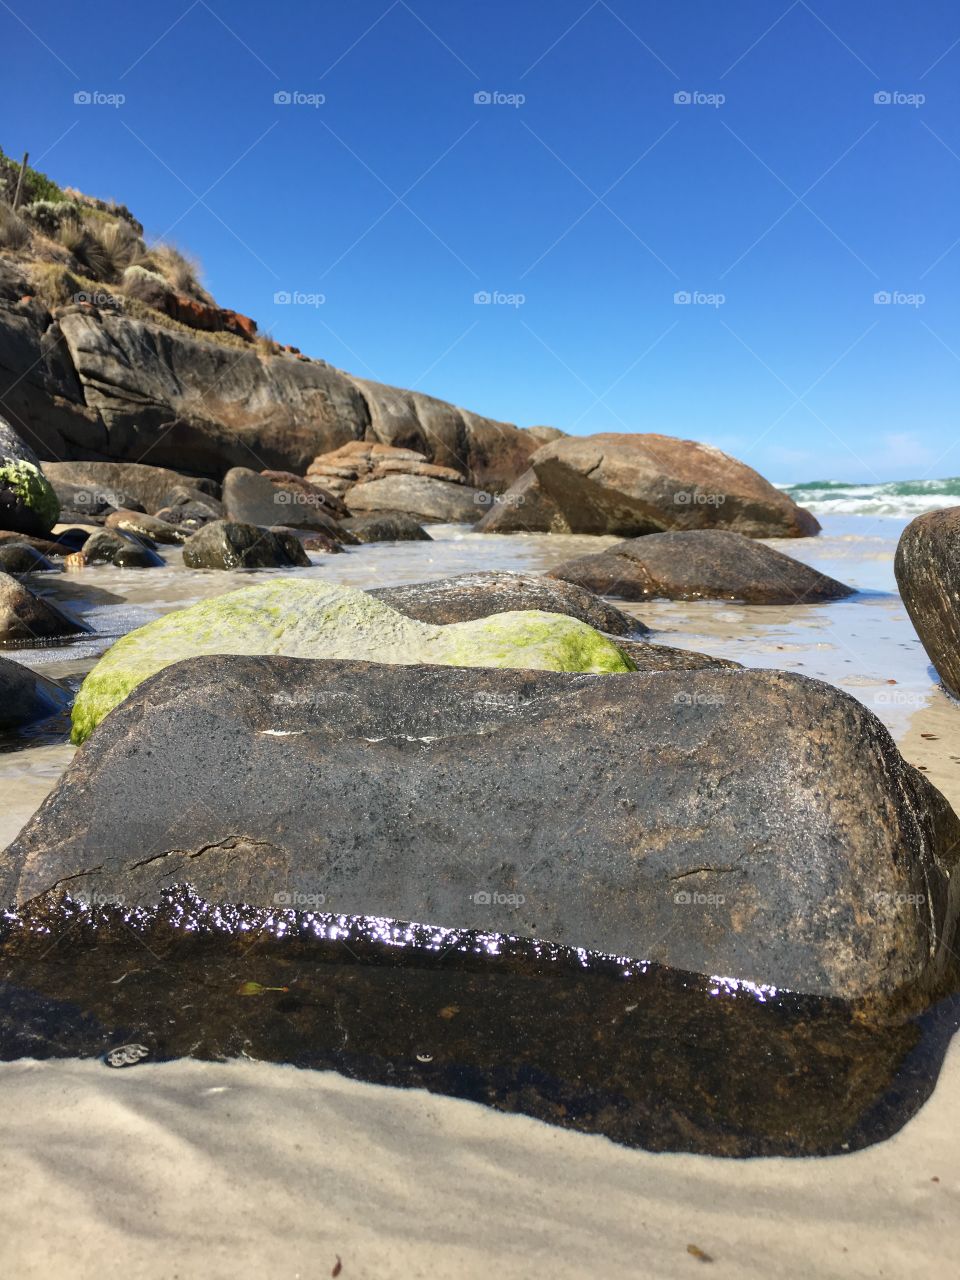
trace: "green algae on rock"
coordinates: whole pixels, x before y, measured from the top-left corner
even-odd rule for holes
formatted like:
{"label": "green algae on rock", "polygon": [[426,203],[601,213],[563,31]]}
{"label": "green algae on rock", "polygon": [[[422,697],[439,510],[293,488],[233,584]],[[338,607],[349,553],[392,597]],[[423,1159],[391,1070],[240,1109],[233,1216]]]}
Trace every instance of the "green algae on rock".
{"label": "green algae on rock", "polygon": [[73,742],[82,743],[106,715],[146,678],[182,659],[213,655],[278,656],[369,661],[395,665],[423,664],[616,674],[636,669],[633,662],[612,641],[576,618],[537,611],[514,611],[447,626],[428,624],[409,618],[361,590],[309,579],[280,579],[240,589],[175,612],[134,631],[113,645],[83,682],[73,710]]}
{"label": "green algae on rock", "polygon": [[4,419],[0,416],[0,527],[27,534],[46,535],[56,523],[60,513],[60,506],[55,491],[42,472],[36,456]]}

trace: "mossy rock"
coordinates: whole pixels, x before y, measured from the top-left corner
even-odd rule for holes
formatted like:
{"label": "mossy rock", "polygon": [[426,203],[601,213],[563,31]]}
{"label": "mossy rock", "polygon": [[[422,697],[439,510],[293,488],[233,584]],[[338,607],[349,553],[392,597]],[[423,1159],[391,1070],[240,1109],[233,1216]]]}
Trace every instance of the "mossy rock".
{"label": "mossy rock", "polygon": [[84,681],[73,709],[73,742],[82,743],[105,716],[146,678],[182,659],[211,655],[275,655],[321,659],[346,659],[400,665],[424,664],[620,674],[636,668],[613,642],[586,624],[563,615],[536,611],[510,612],[447,626],[427,624],[407,617],[360,590],[311,579],[277,579],[237,590],[165,616],[115,642]]}
{"label": "mossy rock", "polygon": [[0,416],[0,528],[41,537],[49,532],[59,519],[60,505],[53,488],[42,472],[37,457],[4,419]]}

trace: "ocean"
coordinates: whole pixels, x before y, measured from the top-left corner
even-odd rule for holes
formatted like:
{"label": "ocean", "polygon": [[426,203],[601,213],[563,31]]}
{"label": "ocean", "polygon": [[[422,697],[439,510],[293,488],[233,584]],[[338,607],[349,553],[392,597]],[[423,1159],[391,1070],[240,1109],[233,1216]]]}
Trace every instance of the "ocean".
{"label": "ocean", "polygon": [[819,517],[858,515],[910,519],[924,512],[960,504],[960,476],[938,479],[928,479],[859,484],[833,480],[815,480],[798,484],[778,485],[801,505]]}

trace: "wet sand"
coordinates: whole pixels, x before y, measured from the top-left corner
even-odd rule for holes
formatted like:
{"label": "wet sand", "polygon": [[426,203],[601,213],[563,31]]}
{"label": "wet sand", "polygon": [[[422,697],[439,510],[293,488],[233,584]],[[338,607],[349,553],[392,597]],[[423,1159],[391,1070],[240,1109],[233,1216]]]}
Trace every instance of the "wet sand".
{"label": "wet sand", "polygon": [[[960,1046],[953,1044],[931,1101],[895,1138],[859,1154],[826,1159],[729,1161],[682,1155],[652,1155],[453,1099],[354,1083],[334,1075],[259,1064],[178,1062],[114,1072],[91,1062],[0,1064],[4,1182],[2,1247],[11,1275],[326,1276],[341,1257],[343,1277],[687,1276],[706,1264],[688,1244],[713,1258],[709,1274],[739,1276],[925,1276],[955,1270],[960,1163],[954,1132],[960,1097]],[[891,560],[903,521],[854,517],[827,521],[822,538],[771,544],[860,589],[851,601],[787,608],[706,603],[624,606],[656,630],[655,640],[827,680],[862,700],[886,723],[901,749],[960,809],[960,708],[939,687],[895,590]],[[311,573],[359,586],[386,585],[488,568],[541,569],[615,539],[477,536],[445,528],[438,542],[362,548],[341,556],[317,557]],[[97,602],[87,620],[113,635],[170,608],[250,582],[250,575],[155,570],[136,574],[104,568],[83,579],[115,597]],[[63,743],[0,754],[0,841],[8,842],[54,784],[73,752]],[[10,654],[53,675],[80,675],[102,644]],[[79,576],[44,581],[54,598],[76,597]]]}

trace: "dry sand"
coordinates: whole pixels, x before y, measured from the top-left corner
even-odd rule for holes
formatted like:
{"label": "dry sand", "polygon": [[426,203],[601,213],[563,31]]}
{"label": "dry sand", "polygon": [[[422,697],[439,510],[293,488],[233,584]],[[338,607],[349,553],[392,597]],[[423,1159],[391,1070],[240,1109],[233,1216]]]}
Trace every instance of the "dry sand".
{"label": "dry sand", "polygon": [[[185,1062],[112,1070],[95,1062],[0,1065],[3,1197],[0,1203],[0,1266],[16,1278],[146,1278],[327,1277],[340,1256],[342,1280],[590,1278],[600,1280],[695,1276],[921,1278],[956,1275],[960,1227],[960,1149],[955,1132],[960,1083],[960,1045],[953,1044],[933,1100],[890,1141],[857,1154],[824,1159],[723,1161],[704,1157],[640,1152],[463,1101],[348,1081],[340,1076],[262,1064]],[[709,1265],[687,1251],[691,1244],[714,1260]]]}

